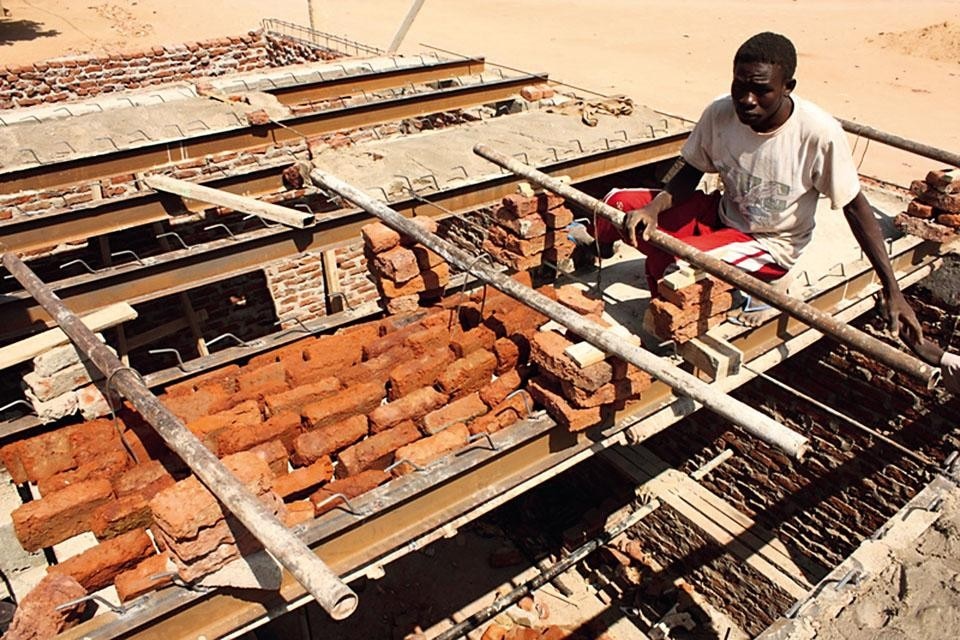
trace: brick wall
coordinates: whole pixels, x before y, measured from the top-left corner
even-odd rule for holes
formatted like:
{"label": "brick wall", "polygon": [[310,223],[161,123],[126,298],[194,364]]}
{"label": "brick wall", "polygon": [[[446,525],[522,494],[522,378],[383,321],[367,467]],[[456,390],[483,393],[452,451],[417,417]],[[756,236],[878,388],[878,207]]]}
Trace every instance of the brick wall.
{"label": "brick wall", "polygon": [[293,318],[305,321],[325,316],[327,312],[322,258],[322,254],[309,252],[291,258],[274,262],[265,268],[267,285],[274,302],[276,316],[287,321],[284,326],[293,326]]}
{"label": "brick wall", "polygon": [[340,53],[321,47],[310,47],[286,38],[275,37],[258,30],[243,35],[154,47],[147,49],[103,56],[84,56],[57,58],[26,65],[0,67],[0,110],[87,98],[101,94],[183,80],[190,80],[258,69],[340,57]]}

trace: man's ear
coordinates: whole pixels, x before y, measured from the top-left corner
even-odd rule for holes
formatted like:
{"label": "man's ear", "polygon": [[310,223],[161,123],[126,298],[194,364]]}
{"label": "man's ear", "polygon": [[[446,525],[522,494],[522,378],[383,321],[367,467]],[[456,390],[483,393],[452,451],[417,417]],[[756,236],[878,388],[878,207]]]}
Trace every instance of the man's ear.
{"label": "man's ear", "polygon": [[786,93],[788,96],[795,89],[797,81],[792,78],[792,79],[785,81]]}

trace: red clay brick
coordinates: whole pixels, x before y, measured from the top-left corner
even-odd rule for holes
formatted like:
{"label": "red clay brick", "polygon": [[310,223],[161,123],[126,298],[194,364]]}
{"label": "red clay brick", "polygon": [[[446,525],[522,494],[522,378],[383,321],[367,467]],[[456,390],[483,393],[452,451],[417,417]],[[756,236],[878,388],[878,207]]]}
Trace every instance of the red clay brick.
{"label": "red clay brick", "polygon": [[225,455],[243,451],[272,440],[280,440],[288,450],[292,450],[293,442],[301,434],[301,418],[299,414],[290,411],[286,411],[275,415],[262,423],[249,426],[239,426],[228,429],[218,434],[216,438],[219,455]]}
{"label": "red clay brick", "polygon": [[571,210],[564,206],[557,206],[540,213],[548,229],[563,230],[573,222],[574,217]]}
{"label": "red clay brick", "polygon": [[226,393],[232,395],[236,390],[236,379],[240,371],[240,367],[234,363],[199,375],[182,382],[166,387],[165,392],[168,396],[179,396],[193,393],[198,389],[210,385],[215,386],[219,385]]}
{"label": "red clay brick", "polygon": [[482,249],[496,262],[505,266],[514,271],[528,271],[542,266],[543,262],[543,254],[536,254],[529,256],[523,256],[501,247],[495,244],[488,238],[482,243]]}
{"label": "red clay brick", "polygon": [[292,343],[250,358],[244,369],[256,369],[277,362],[287,362],[300,360],[304,359],[303,354],[304,350],[313,345],[319,339],[315,336],[311,336]]}
{"label": "red clay brick", "polygon": [[585,294],[581,288],[575,285],[567,285],[556,288],[557,302],[583,315],[602,315],[604,308],[604,304],[602,300],[592,298]]}
{"label": "red clay brick", "polygon": [[315,429],[340,422],[351,416],[368,413],[378,406],[386,394],[384,385],[377,383],[361,383],[350,386],[334,396],[306,405],[301,412],[308,429]]}
{"label": "red clay brick", "polygon": [[542,234],[527,238],[521,238],[512,231],[498,225],[492,225],[488,232],[487,241],[500,248],[523,257],[535,257],[542,253],[546,250],[564,242],[565,230],[545,229]]}
{"label": "red clay brick", "polygon": [[906,213],[912,216],[925,219],[934,218],[935,210],[932,206],[921,203],[916,200],[912,200],[908,204]]}
{"label": "red clay brick", "polygon": [[109,502],[96,509],[91,519],[91,530],[97,538],[101,540],[113,537],[135,529],[148,527],[153,521],[147,498],[140,494],[132,493]]}
{"label": "red clay brick", "polygon": [[396,246],[400,243],[400,234],[384,224],[380,222],[377,222],[365,225],[361,228],[361,234],[365,244],[372,252],[377,253],[386,251]]}
{"label": "red clay brick", "polygon": [[352,365],[361,361],[363,352],[363,346],[371,340],[378,330],[374,325],[363,329],[355,329],[351,332],[322,337],[310,347],[304,350],[305,360],[314,364],[330,367],[328,374],[334,374],[338,368]]}
{"label": "red clay brick", "polygon": [[501,375],[506,372],[515,369],[521,363],[521,355],[520,348],[517,341],[504,337],[497,340],[494,344],[493,351],[497,360],[497,365],[495,371],[496,375]]}
{"label": "red clay brick", "polygon": [[313,503],[308,499],[294,501],[286,504],[285,512],[282,521],[286,527],[291,528],[309,521],[313,520],[315,516],[315,511]]}
{"label": "red clay brick", "polygon": [[200,417],[186,424],[187,428],[199,438],[214,452],[218,454],[218,441],[219,435],[226,433],[233,429],[256,425],[261,422],[262,416],[259,406],[255,400],[249,400],[230,409],[214,414]]}
{"label": "red clay brick", "polygon": [[[410,218],[409,221],[418,226],[427,233],[436,234],[438,229],[438,223],[433,217],[418,215]],[[417,243],[414,239],[405,235],[401,235],[401,242],[404,246],[409,247],[415,246]]]}
{"label": "red clay brick", "polygon": [[401,284],[419,276],[420,268],[416,256],[412,250],[398,246],[375,255],[373,261],[374,267],[381,274],[396,283]]}
{"label": "red clay brick", "polygon": [[136,567],[144,559],[155,553],[151,540],[144,529],[136,529],[102,542],[84,552],[48,569],[48,573],[57,573],[71,576],[90,592],[96,591],[110,585],[118,574]]}
{"label": "red clay brick", "polygon": [[453,353],[448,349],[444,349],[431,355],[410,359],[394,367],[390,372],[388,380],[389,386],[389,400],[395,400],[425,386],[431,386],[454,359]]}
{"label": "red clay brick", "polygon": [[521,390],[495,406],[486,414],[470,422],[468,428],[472,434],[487,433],[493,433],[508,427],[529,416],[529,409],[533,407],[533,400],[525,390]]}
{"label": "red clay brick", "polygon": [[733,301],[731,293],[723,292],[709,299],[705,303],[682,308],[663,299],[652,299],[649,307],[658,335],[670,333],[702,318],[710,317],[726,311],[732,307]]}
{"label": "red clay brick", "polygon": [[11,476],[12,481],[16,484],[22,484],[28,481],[27,473],[20,459],[20,448],[23,441],[14,441],[0,448],[0,460]]}
{"label": "red clay brick", "polygon": [[107,479],[95,479],[74,484],[17,508],[11,514],[15,531],[24,549],[31,552],[42,548],[51,546],[90,529],[91,518],[95,510],[113,498],[112,484]]}
{"label": "red clay brick", "polygon": [[69,435],[65,429],[59,429],[21,441],[16,451],[17,456],[27,478],[32,483],[60,472],[75,468],[77,463],[74,457]]}
{"label": "red clay brick", "polygon": [[384,277],[380,279],[378,285],[383,295],[389,298],[396,298],[442,288],[446,286],[450,278],[450,269],[446,263],[441,263],[428,270],[421,271],[417,276],[402,283],[399,283]]}
{"label": "red clay brick", "polygon": [[86,602],[58,611],[59,606],[87,595],[86,590],[72,577],[60,574],[53,574],[45,577],[19,602],[12,621],[4,637],[8,640],[40,640],[57,636],[64,630],[73,626],[82,618],[89,607],[90,603]]}
{"label": "red clay brick", "polygon": [[192,476],[177,482],[175,485],[156,494],[149,502],[153,518],[160,528],[175,538],[194,538],[202,528],[210,527],[223,517],[221,508],[215,497],[208,491],[196,477]]}
{"label": "red clay brick", "polygon": [[456,356],[461,358],[480,349],[491,351],[497,338],[496,333],[491,329],[482,325],[465,332],[457,329],[450,338],[450,346]]}
{"label": "red clay brick", "polygon": [[408,420],[418,421],[428,413],[444,404],[447,400],[447,396],[430,387],[423,387],[398,399],[375,408],[368,415],[371,433],[377,433]]}
{"label": "red clay brick", "polygon": [[613,371],[609,362],[602,361],[583,368],[565,354],[564,350],[574,343],[554,331],[538,331],[533,337],[530,346],[531,350],[530,359],[558,379],[565,380],[587,391],[594,391],[611,381]]}
{"label": "red clay brick", "polygon": [[192,393],[175,396],[165,395],[160,397],[161,402],[173,413],[184,422],[188,423],[198,418],[228,409],[231,405],[231,395],[220,387],[205,386]]}
{"label": "red clay brick", "polygon": [[231,398],[231,402],[237,404],[251,399],[260,400],[269,395],[274,395],[286,391],[290,388],[287,379],[286,366],[284,362],[275,362],[252,370],[245,368],[237,379],[237,391]]}
{"label": "red clay brick", "polygon": [[450,364],[438,380],[438,385],[440,389],[454,398],[458,398],[478,390],[490,382],[492,376],[497,367],[497,358],[488,350],[476,350],[465,357],[457,360]]}
{"label": "red clay brick", "polygon": [[154,590],[170,584],[172,580],[170,576],[156,578],[152,576],[168,573],[168,554],[155,554],[142,561],[134,568],[118,574],[115,580],[115,585],[121,602],[126,602]]}
{"label": "red clay brick", "polygon": [[527,197],[520,194],[509,194],[503,198],[501,202],[502,206],[515,216],[523,217],[538,212],[538,201],[536,197]]}
{"label": "red clay brick", "polygon": [[566,381],[560,381],[562,395],[576,408],[591,408],[638,398],[652,383],[652,376],[631,365],[627,377],[614,380],[594,391],[588,392],[573,385]]}
{"label": "red clay brick", "polygon": [[715,278],[709,277],[689,286],[674,290],[667,286],[665,282],[661,280],[658,284],[658,293],[660,297],[678,307],[687,308],[702,305],[720,294],[731,290],[732,286]]}
{"label": "red clay brick", "polygon": [[416,245],[411,248],[417,260],[420,270],[430,269],[446,261],[441,256],[421,245]]}
{"label": "red clay brick", "polygon": [[[448,454],[463,448],[467,445],[470,432],[462,422],[451,426],[443,431],[398,448],[395,455],[396,460],[405,460],[422,467]],[[399,476],[414,471],[415,467],[410,464],[403,463],[393,470],[393,476]]]}
{"label": "red clay brick", "polygon": [[532,102],[539,101],[543,96],[542,90],[536,85],[527,85],[522,87],[520,93],[521,97],[526,100]]}
{"label": "red clay brick", "polygon": [[332,463],[329,457],[322,457],[310,465],[296,469],[274,480],[273,485],[273,492],[283,498],[298,497],[309,491],[316,489],[319,485],[331,479],[334,471]]}
{"label": "red clay brick", "polygon": [[338,477],[352,476],[369,469],[382,469],[390,465],[393,461],[394,452],[399,448],[416,440],[421,436],[417,427],[413,422],[408,420],[365,439],[352,446],[345,449],[338,454],[339,465],[336,472]]}
{"label": "red clay brick", "polygon": [[275,415],[282,412],[292,411],[298,413],[305,405],[332,395],[341,389],[341,384],[339,379],[333,376],[328,376],[320,379],[310,384],[304,384],[283,392],[266,396],[264,402],[268,416]]}
{"label": "red clay brick", "polygon": [[323,505],[327,499],[339,493],[344,495],[349,499],[359,496],[390,480],[391,476],[381,470],[371,469],[350,477],[333,481],[310,496],[310,500],[315,506],[317,516],[336,508],[341,502],[335,499]]}
{"label": "red clay brick", "polygon": [[114,490],[117,496],[121,497],[132,494],[138,494],[149,500],[159,491],[175,484],[173,477],[159,461],[153,460],[147,460],[130,468],[112,480]]}
{"label": "red clay brick", "polygon": [[378,382],[385,388],[389,377],[389,373],[395,366],[409,359],[410,355],[409,351],[403,346],[399,346],[369,360],[362,362],[347,369],[338,372],[338,376],[346,388],[354,384],[368,382]]}
{"label": "red clay brick", "polygon": [[583,409],[577,409],[573,407],[555,390],[550,388],[542,378],[534,378],[528,384],[529,393],[535,401],[544,406],[548,413],[557,423],[571,431],[581,431],[604,422],[610,412],[603,407],[598,407]]}
{"label": "red clay brick", "polygon": [[497,224],[511,232],[520,238],[527,239],[535,238],[544,235],[547,231],[547,227],[543,218],[535,212],[530,214],[519,216],[506,207],[499,207],[493,210],[493,216],[494,220]]}
{"label": "red clay brick", "polygon": [[288,449],[281,440],[272,440],[256,446],[248,450],[266,462],[274,476],[278,477],[288,472],[288,465],[289,453]]}
{"label": "red clay brick", "polygon": [[[713,316],[706,318],[702,317],[693,322],[677,329],[671,333],[664,333],[661,337],[664,339],[672,339],[681,344],[704,333],[711,328],[723,322],[727,317],[727,312],[723,311]],[[662,334],[657,333],[658,336]]]}
{"label": "red clay brick", "polygon": [[512,392],[519,388],[522,383],[522,379],[516,369],[510,369],[502,374],[496,379],[481,389],[479,393],[480,399],[489,407],[493,407],[499,404]]}
{"label": "red clay brick", "polygon": [[109,479],[120,474],[130,466],[131,462],[129,455],[125,450],[117,449],[103,454],[99,459],[79,465],[76,469],[62,472],[49,476],[38,481],[37,486],[41,495],[46,495],[62,489],[72,484],[95,478],[104,478]]}
{"label": "red clay brick", "polygon": [[424,432],[428,434],[435,434],[457,423],[464,423],[487,412],[488,408],[481,399],[479,393],[474,392],[425,415],[422,422]]}
{"label": "red clay brick", "polygon": [[340,422],[301,434],[294,442],[292,461],[296,464],[302,466],[309,465],[325,456],[331,455],[358,441],[368,434],[368,421],[366,416],[361,414],[349,417]]}
{"label": "red clay brick", "polygon": [[441,351],[450,351],[450,343],[451,328],[443,317],[447,314],[437,314],[437,324],[423,329],[410,335],[404,340],[403,345],[409,349],[412,354],[418,357],[429,356]]}

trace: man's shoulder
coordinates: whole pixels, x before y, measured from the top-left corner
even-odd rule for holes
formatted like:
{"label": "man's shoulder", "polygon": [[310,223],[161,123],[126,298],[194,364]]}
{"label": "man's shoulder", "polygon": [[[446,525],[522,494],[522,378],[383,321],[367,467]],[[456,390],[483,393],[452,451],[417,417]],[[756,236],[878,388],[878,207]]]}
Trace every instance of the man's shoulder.
{"label": "man's shoulder", "polygon": [[839,134],[842,130],[837,120],[828,112],[816,104],[800,97],[796,96],[792,96],[795,106],[795,113],[808,132],[816,135],[833,134]]}

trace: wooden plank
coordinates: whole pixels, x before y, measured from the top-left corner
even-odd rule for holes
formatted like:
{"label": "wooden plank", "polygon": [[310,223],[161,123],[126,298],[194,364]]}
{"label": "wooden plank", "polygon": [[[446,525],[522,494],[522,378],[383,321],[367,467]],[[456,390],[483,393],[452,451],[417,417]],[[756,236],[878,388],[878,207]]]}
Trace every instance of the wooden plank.
{"label": "wooden plank", "polygon": [[[789,551],[772,533],[759,526],[750,518],[690,477],[672,468],[643,446],[619,447],[602,453],[638,483],[644,483],[648,492],[670,506],[729,552],[743,561],[793,597],[801,598],[812,586],[804,572],[795,562]],[[809,570],[826,571],[811,562],[807,564]]]}
{"label": "wooden plank", "polygon": [[[68,343],[68,338],[60,328],[51,329],[9,345],[0,348],[0,369],[4,369],[19,363],[29,360],[54,347]],[[96,332],[136,318],[138,313],[128,303],[116,303],[83,316],[82,321],[90,330]]]}
{"label": "wooden plank", "polygon": [[253,198],[242,196],[167,176],[152,175],[143,177],[143,182],[152,189],[211,204],[246,213],[296,228],[304,228],[313,224],[315,220],[314,215],[274,204],[260,201]]}
{"label": "wooden plank", "polygon": [[325,291],[330,314],[338,313],[343,311],[345,307],[345,299],[341,287],[337,263],[336,254],[334,249],[328,249],[321,254]]}

